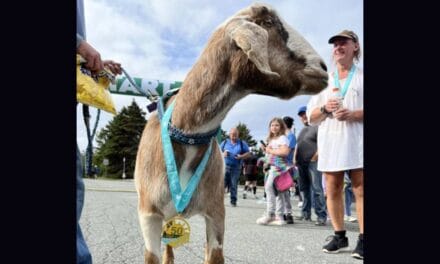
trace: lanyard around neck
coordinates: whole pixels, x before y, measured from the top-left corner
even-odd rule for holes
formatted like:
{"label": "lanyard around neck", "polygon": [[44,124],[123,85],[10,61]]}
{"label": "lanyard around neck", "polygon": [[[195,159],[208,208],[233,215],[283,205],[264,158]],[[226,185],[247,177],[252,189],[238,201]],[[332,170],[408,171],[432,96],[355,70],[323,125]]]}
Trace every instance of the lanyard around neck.
{"label": "lanyard around neck", "polygon": [[[353,64],[350,70],[347,78],[345,84],[344,82],[344,86],[341,91],[342,97],[345,97],[345,95],[348,89],[348,87],[351,81],[355,71],[355,65]],[[335,86],[340,89],[341,89],[339,79],[338,69],[336,69],[335,74],[334,83],[335,81]]]}
{"label": "lanyard around neck", "polygon": [[188,205],[205,169],[211,153],[212,147],[212,141],[209,142],[209,146],[195,172],[190,179],[184,191],[182,191],[177,167],[171,140],[168,129],[168,124],[169,124],[174,106],[175,100],[174,100],[163,115],[161,122],[161,136],[162,140],[164,157],[167,171],[168,182],[173,202],[177,212],[180,214]]}

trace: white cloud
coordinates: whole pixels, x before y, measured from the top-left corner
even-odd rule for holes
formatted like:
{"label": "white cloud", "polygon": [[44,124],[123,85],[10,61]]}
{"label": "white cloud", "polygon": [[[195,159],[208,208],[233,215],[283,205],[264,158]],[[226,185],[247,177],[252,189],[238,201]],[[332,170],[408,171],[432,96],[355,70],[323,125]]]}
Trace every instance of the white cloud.
{"label": "white cloud", "polygon": [[[226,0],[221,1],[201,0],[85,0],[86,29],[88,41],[99,50],[103,59],[112,59],[121,63],[132,77],[177,81],[182,81],[195,62],[215,28],[229,17],[255,1],[247,1]],[[363,48],[363,2],[350,0],[311,0],[307,1],[293,0],[263,1],[273,6],[286,21],[305,37],[326,62],[329,69],[331,69],[331,47],[327,42],[329,37],[347,28],[355,31],[359,37]],[[269,120],[276,116],[290,115],[294,118],[297,132],[303,127],[296,113],[297,109],[308,102],[310,96],[298,96],[288,101],[259,95],[250,95],[237,103],[231,110],[222,124],[222,128],[227,131],[240,121],[246,124],[256,139],[264,139],[267,134]],[[118,111],[124,106],[128,106],[133,99],[146,111],[145,106],[149,103],[146,98],[117,95],[111,95]],[[77,139],[80,149],[84,150],[88,144],[80,105],[77,110]],[[102,111],[98,127],[98,131],[112,119],[112,115]],[[96,109],[91,108],[92,126],[96,117]]]}

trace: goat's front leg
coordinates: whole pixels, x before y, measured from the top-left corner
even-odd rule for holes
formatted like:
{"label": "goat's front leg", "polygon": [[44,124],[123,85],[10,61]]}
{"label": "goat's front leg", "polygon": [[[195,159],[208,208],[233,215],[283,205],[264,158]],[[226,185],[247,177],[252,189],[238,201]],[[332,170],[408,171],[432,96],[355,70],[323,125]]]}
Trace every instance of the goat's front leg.
{"label": "goat's front leg", "polygon": [[138,210],[138,214],[141,228],[145,244],[145,264],[160,264],[160,253],[161,237],[162,225],[163,217],[156,213],[146,212],[142,210]]}
{"label": "goat's front leg", "polygon": [[162,264],[173,264],[174,262],[174,256],[172,247],[168,245],[167,244],[163,254],[163,259]]}
{"label": "goat's front leg", "polygon": [[224,264],[223,248],[224,230],[225,212],[225,208],[222,202],[221,206],[214,208],[218,211],[211,210],[205,217],[206,228],[207,244],[205,250],[205,264]]}

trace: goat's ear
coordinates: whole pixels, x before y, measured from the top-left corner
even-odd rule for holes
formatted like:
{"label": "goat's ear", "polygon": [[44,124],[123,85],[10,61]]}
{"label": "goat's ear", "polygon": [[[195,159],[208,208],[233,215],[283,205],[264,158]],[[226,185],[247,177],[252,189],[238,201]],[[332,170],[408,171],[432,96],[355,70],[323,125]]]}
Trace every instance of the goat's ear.
{"label": "goat's ear", "polygon": [[258,4],[256,4],[251,7],[254,17],[261,17],[266,16],[269,12],[268,8],[266,6]]}
{"label": "goat's ear", "polygon": [[243,19],[232,21],[227,25],[226,30],[230,36],[235,42],[238,47],[241,48],[251,61],[255,64],[259,71],[267,75],[277,77],[281,77],[278,73],[271,71],[268,61],[268,35],[267,31],[263,28],[254,23],[247,21]]}

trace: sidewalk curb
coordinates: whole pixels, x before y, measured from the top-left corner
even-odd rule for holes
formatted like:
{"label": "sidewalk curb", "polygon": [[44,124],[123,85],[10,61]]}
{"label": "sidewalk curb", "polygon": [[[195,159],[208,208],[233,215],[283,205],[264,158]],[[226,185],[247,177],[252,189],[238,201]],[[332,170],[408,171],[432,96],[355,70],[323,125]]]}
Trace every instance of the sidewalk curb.
{"label": "sidewalk curb", "polygon": [[85,188],[85,190],[97,191],[108,192],[131,192],[136,193],[136,190],[126,190],[110,189],[106,189],[90,188]]}

